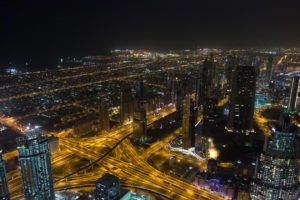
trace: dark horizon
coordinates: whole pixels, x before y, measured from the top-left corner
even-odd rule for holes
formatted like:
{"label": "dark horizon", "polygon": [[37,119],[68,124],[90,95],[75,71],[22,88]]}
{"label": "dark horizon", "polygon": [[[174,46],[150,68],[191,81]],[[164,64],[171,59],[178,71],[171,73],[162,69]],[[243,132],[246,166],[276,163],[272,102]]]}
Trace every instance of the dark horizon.
{"label": "dark horizon", "polygon": [[113,48],[124,48],[158,50],[181,49],[201,47],[230,48],[241,48],[258,47],[262,48],[285,47],[300,47],[300,29],[297,25],[300,19],[299,2],[285,2],[284,4],[268,0],[262,2],[257,0],[251,1],[212,1],[208,2],[168,0],[164,1],[123,1],[116,0],[107,2],[88,2],[84,1],[74,2],[70,1],[66,2],[54,1],[49,2],[31,1],[21,1],[17,2],[5,1],[0,3],[0,20],[2,29],[0,65],[6,64],[10,61],[15,62],[24,62],[31,59],[47,66],[51,60],[67,56],[78,56],[107,54]]}

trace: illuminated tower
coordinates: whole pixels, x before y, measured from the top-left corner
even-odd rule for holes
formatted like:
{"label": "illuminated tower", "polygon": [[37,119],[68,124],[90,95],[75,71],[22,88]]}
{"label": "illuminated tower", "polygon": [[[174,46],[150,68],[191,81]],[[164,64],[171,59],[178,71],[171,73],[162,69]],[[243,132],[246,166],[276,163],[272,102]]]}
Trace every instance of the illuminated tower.
{"label": "illuminated tower", "polygon": [[123,123],[131,122],[133,119],[134,106],[134,102],[131,91],[130,87],[126,86],[123,89],[122,87],[121,96],[120,102],[121,100],[120,107],[120,122]]}
{"label": "illuminated tower", "polygon": [[182,122],[182,126],[183,134],[182,138],[183,148],[188,149],[192,147],[195,147],[195,126],[196,116],[196,112],[194,109],[194,102],[188,95],[185,99],[184,106],[184,110]]}
{"label": "illuminated tower", "polygon": [[253,131],[253,121],[254,107],[256,87],[256,68],[253,66],[236,66],[233,72],[232,83],[232,90],[230,98],[230,110],[229,114],[228,127],[227,127],[229,132],[240,132],[248,134],[248,133]]}
{"label": "illuminated tower", "polygon": [[2,151],[0,151],[0,200],[8,200],[9,198],[9,193],[7,181],[6,176],[6,171],[5,164],[3,160]]}
{"label": "illuminated tower", "polygon": [[139,142],[142,143],[146,142],[147,138],[147,127],[146,112],[144,106],[144,101],[143,86],[143,82],[140,81],[136,83],[136,96],[137,104],[136,109],[134,113],[133,125],[134,129],[134,139]]}
{"label": "illuminated tower", "polygon": [[256,167],[253,181],[250,188],[250,196],[252,200],[272,200],[276,199],[287,200],[296,200],[298,197],[298,143],[295,137],[293,129],[289,124],[291,120],[287,117],[285,117],[280,124],[272,128],[272,133],[270,137],[265,140],[264,151],[260,156],[256,163]]}
{"label": "illuminated tower", "polygon": [[300,84],[299,82],[300,78],[300,74],[297,74],[293,76],[292,79],[290,90],[288,104],[288,110],[291,111],[296,111],[300,110]]}
{"label": "illuminated tower", "polygon": [[26,132],[26,136],[24,137],[17,138],[18,151],[19,159],[19,164],[21,169],[23,188],[25,199],[32,200],[38,200],[42,199],[49,200],[54,200],[54,190],[53,186],[51,166],[50,153],[48,141],[48,137],[44,135],[40,134],[39,129],[33,129],[33,130]]}
{"label": "illuminated tower", "polygon": [[109,115],[107,105],[105,101],[101,101],[100,105],[99,106],[99,113],[100,126],[102,131],[109,131],[110,127],[109,119]]}

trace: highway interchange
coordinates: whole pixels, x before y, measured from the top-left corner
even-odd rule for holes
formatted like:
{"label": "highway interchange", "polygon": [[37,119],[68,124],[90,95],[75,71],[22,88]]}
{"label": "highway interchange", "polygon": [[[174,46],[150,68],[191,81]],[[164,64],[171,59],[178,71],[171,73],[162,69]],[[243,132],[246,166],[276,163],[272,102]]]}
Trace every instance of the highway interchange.
{"label": "highway interchange", "polygon": [[[168,142],[180,132],[178,129],[164,139],[153,143],[146,149],[134,146],[130,140],[133,131],[132,124],[114,126],[110,131],[86,138],[73,138],[68,135],[73,131],[70,127],[56,132],[41,130],[45,134],[52,134],[58,137],[60,145],[61,151],[52,156],[52,167],[56,190],[72,189],[77,190],[93,190],[96,180],[108,172],[119,177],[122,185],[128,188],[139,188],[156,194],[166,199],[225,199],[212,192],[202,189],[177,178],[168,175],[158,170],[148,163],[149,156],[159,150],[167,147]],[[145,74],[139,70],[150,66],[151,61],[147,60],[142,63],[135,64],[135,68],[139,69],[130,71],[131,66],[114,63],[113,65],[119,67],[109,68],[101,70],[94,66],[84,66],[71,68],[59,69],[62,75],[57,77],[49,76],[45,79],[35,80],[32,82],[28,81],[0,88],[3,91],[10,90],[16,87],[21,87],[42,88],[31,91],[15,95],[1,95],[0,102],[8,102],[19,99],[37,97],[44,95],[52,94],[71,89],[82,88],[115,80],[122,81],[130,80]],[[9,187],[12,199],[22,196],[22,187],[20,173],[18,168],[6,174],[9,181]],[[6,116],[2,114],[0,118],[1,123],[23,134],[27,128],[19,122],[22,116]],[[34,111],[25,115],[29,116],[71,106],[75,106],[92,110],[94,109],[84,105],[80,99],[76,101],[58,105],[54,107]],[[159,111],[157,115],[149,114],[147,116],[148,125],[176,111],[175,106],[171,105],[163,108]],[[49,84],[58,81],[67,81],[84,77],[86,79],[65,84],[60,87],[48,87]],[[17,156],[17,152],[13,151],[5,154],[3,159],[10,160]],[[41,71],[39,72],[32,72],[33,76],[38,76],[48,71]],[[162,69],[155,69],[150,73],[161,73]],[[80,73],[81,69],[94,68],[84,73]],[[122,71],[114,75],[109,75],[111,71],[117,72]],[[17,76],[28,76],[28,73],[16,75]],[[189,65],[182,64],[178,66],[183,68]],[[165,66],[164,70],[171,69],[171,66]],[[126,69],[128,73],[120,75]],[[97,78],[93,78],[100,74],[104,75]],[[160,85],[152,82],[152,86]]]}

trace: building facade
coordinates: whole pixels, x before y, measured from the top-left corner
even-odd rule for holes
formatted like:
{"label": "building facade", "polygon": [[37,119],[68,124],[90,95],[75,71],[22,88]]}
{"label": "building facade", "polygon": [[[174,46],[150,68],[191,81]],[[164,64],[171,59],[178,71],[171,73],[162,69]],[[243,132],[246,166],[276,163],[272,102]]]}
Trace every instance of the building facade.
{"label": "building facade", "polygon": [[195,127],[196,115],[196,111],[194,108],[194,102],[188,95],[185,99],[184,111],[183,115],[182,124],[182,129],[183,133],[182,140],[183,147],[184,149],[188,149],[192,147],[195,147]]}
{"label": "building facade", "polygon": [[145,143],[147,140],[147,126],[146,111],[144,107],[144,98],[143,87],[143,83],[142,81],[138,81],[136,84],[136,106],[133,119],[134,139],[134,140],[139,142],[140,143]]}
{"label": "building facade", "polygon": [[108,107],[106,102],[105,101],[101,101],[99,107],[99,118],[101,131],[109,131],[110,129],[110,125]]}
{"label": "building facade", "polygon": [[2,151],[0,151],[0,200],[8,200],[9,198],[9,192],[7,180],[6,175],[6,170],[5,165],[2,154]]}
{"label": "building facade", "polygon": [[55,200],[52,176],[51,166],[49,145],[47,136],[40,134],[39,129],[33,129],[33,130],[26,132],[26,136],[24,137],[17,138],[18,152],[19,159],[19,163],[21,170],[23,188],[25,199],[32,200],[38,200],[42,199],[47,200]]}
{"label": "building facade", "polygon": [[134,106],[134,102],[131,91],[130,87],[126,86],[122,88],[120,102],[120,123],[124,124],[131,122],[132,122],[133,118]]}
{"label": "building facade", "polygon": [[291,111],[296,111],[300,110],[300,85],[299,81],[300,79],[300,74],[294,74],[291,81],[289,97],[288,102],[288,110]]}
{"label": "building facade", "polygon": [[272,128],[272,133],[270,137],[266,139],[264,149],[264,151],[261,155],[257,161],[256,166],[253,183],[252,181],[251,185],[250,194],[252,200],[270,200],[279,199],[290,200],[294,200],[298,199],[298,143],[296,139],[292,129],[289,124],[291,120],[287,117],[283,119],[281,124]]}
{"label": "building facade", "polygon": [[253,131],[253,124],[254,106],[255,102],[256,84],[256,68],[253,66],[236,66],[233,72],[232,81],[232,90],[230,98],[230,103],[229,116],[227,130],[230,132],[238,132],[247,134]]}

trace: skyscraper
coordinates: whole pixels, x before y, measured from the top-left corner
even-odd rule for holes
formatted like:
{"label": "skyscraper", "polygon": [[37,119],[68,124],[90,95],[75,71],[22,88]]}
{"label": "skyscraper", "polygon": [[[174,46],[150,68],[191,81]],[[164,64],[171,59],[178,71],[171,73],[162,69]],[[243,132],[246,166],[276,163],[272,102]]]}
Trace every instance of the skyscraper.
{"label": "skyscraper", "polygon": [[198,66],[198,70],[196,80],[196,89],[195,102],[195,106],[199,109],[203,102],[203,96],[202,98],[203,92],[202,93],[203,87],[203,81],[202,81],[204,74],[203,75],[204,69],[204,63],[201,68],[201,65]]}
{"label": "skyscraper", "polygon": [[294,75],[293,75],[291,83],[289,96],[288,103],[288,110],[291,111],[296,111],[300,110],[300,81],[299,83],[300,78],[300,74],[296,74]]}
{"label": "skyscraper", "polygon": [[207,95],[209,86],[208,76],[208,72],[209,64],[208,59],[206,58],[203,64],[202,72],[202,76],[200,92],[200,100],[199,100],[203,106]]}
{"label": "skyscraper", "polygon": [[9,194],[8,185],[6,177],[6,171],[5,164],[3,160],[2,151],[0,151],[0,200],[8,200],[9,198]]}
{"label": "skyscraper", "polygon": [[196,89],[195,102],[195,106],[199,108],[200,108],[201,104],[201,95],[202,83],[200,77],[197,77],[196,82]]}
{"label": "skyscraper", "polygon": [[120,187],[119,178],[110,174],[106,174],[102,177],[96,182],[95,197],[96,200],[115,200],[119,199],[120,195]]}
{"label": "skyscraper", "polygon": [[230,98],[230,108],[228,124],[227,129],[230,132],[240,132],[248,134],[248,133],[253,131],[253,123],[254,105],[255,101],[256,83],[256,68],[253,66],[236,66],[233,72],[232,83],[232,90]]}
{"label": "skyscraper", "polygon": [[185,99],[184,106],[184,110],[182,122],[182,127],[183,133],[182,140],[183,148],[188,149],[192,147],[195,147],[195,127],[196,115],[196,111],[194,108],[194,102],[188,95]]}
{"label": "skyscraper", "polygon": [[216,77],[217,77],[216,72],[216,65],[214,61],[213,55],[212,53],[209,59],[206,58],[203,64],[202,75],[202,91],[203,100],[205,101],[206,98],[209,94],[210,89],[216,86],[217,82]]}
{"label": "skyscraper", "polygon": [[286,117],[282,119],[281,124],[273,127],[271,136],[265,140],[264,152],[262,153],[257,161],[253,182],[251,183],[250,194],[252,200],[272,200],[276,199],[289,200],[296,200],[298,197],[298,143],[293,132],[294,131],[290,124],[290,119]]}
{"label": "skyscraper", "polygon": [[226,59],[225,69],[225,73],[227,81],[227,91],[230,92],[231,92],[232,86],[232,74],[234,67],[235,66],[237,65],[236,58],[232,56],[228,56]]}
{"label": "skyscraper", "polygon": [[129,122],[133,120],[134,104],[134,102],[131,91],[130,87],[126,86],[125,85],[122,89],[121,93],[120,104],[120,121],[121,123],[125,123]]}
{"label": "skyscraper", "polygon": [[136,93],[135,95],[136,99],[140,105],[142,105],[144,100],[144,90],[143,81],[137,81],[135,87]]}
{"label": "skyscraper", "polygon": [[176,81],[176,99],[175,97],[176,101],[176,110],[178,114],[178,117],[181,118],[183,113],[183,106],[184,98],[183,83],[180,81]]}
{"label": "skyscraper", "polygon": [[218,103],[217,99],[217,95],[218,91],[215,89],[210,91],[211,94],[208,96],[206,98],[203,110],[204,125],[204,129],[208,122],[209,123],[213,123],[217,120],[218,114],[218,110],[217,103]]}
{"label": "skyscraper", "polygon": [[50,153],[48,141],[48,137],[44,135],[40,134],[39,129],[34,129],[26,132],[26,136],[24,137],[17,138],[18,151],[19,157],[19,163],[21,170],[24,194],[26,199],[31,200],[38,200],[42,199],[49,200],[54,200],[54,190],[53,186],[51,166]]}
{"label": "skyscraper", "polygon": [[99,106],[99,111],[100,125],[101,131],[109,131],[110,127],[109,116],[108,109],[107,105],[105,101],[101,101],[100,105]]}
{"label": "skyscraper", "polygon": [[215,121],[217,114],[217,92],[216,94],[217,89],[216,87],[217,85],[216,64],[214,61],[213,55],[211,54],[209,59],[205,59],[205,60],[203,64],[202,75],[202,84],[201,95],[202,100],[201,100],[203,107],[203,132],[206,132],[209,123]]}
{"label": "skyscraper", "polygon": [[167,86],[165,92],[166,90],[165,95],[165,104],[174,103],[175,103],[175,86],[174,79],[175,79],[174,75],[174,71],[168,71],[167,74]]}
{"label": "skyscraper", "polygon": [[136,84],[136,102],[137,100],[136,108],[134,114],[133,124],[134,132],[134,138],[135,140],[141,142],[139,143],[144,143],[147,139],[147,125],[146,112],[144,106],[144,101],[143,86],[143,82],[139,81]]}
{"label": "skyscraper", "polygon": [[214,58],[213,54],[211,54],[209,59],[208,60],[208,80],[207,78],[209,88],[211,88],[217,86],[218,81],[217,78],[217,66],[215,61]]}

